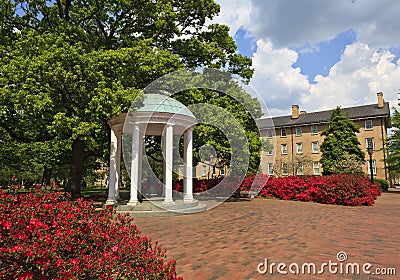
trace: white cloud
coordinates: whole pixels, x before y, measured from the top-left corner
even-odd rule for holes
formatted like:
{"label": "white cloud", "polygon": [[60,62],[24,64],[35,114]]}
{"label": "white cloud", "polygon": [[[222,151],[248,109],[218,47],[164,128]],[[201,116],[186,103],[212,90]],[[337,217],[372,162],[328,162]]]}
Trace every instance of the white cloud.
{"label": "white cloud", "polygon": [[253,58],[253,63],[255,70],[255,74],[251,84],[267,104],[270,113],[274,116],[290,114],[291,105],[299,104],[301,110],[314,111],[332,109],[337,106],[345,107],[377,103],[376,92],[383,92],[385,100],[390,102],[393,107],[397,102],[397,93],[400,86],[400,60],[393,62],[394,55],[386,50],[380,51],[370,48],[366,43],[356,42],[346,47],[340,61],[331,68],[328,76],[317,75],[315,79],[316,84],[310,84],[305,76],[301,74],[299,68],[293,68],[292,65],[297,59],[298,54],[293,50],[286,48],[274,48],[270,41],[259,40],[257,44],[258,48]]}
{"label": "white cloud", "polygon": [[400,59],[396,62],[392,62],[394,55],[386,50],[380,51],[370,48],[366,43],[356,42],[351,45],[347,46],[341,60],[330,69],[329,75],[326,78],[318,74],[315,79],[316,84],[311,85],[310,92],[308,95],[302,98],[301,103],[312,110],[326,109],[330,109],[338,105],[345,107],[363,104],[377,103],[376,93],[382,91],[386,100],[392,102],[397,99],[396,95],[400,86]]}
{"label": "white cloud", "polygon": [[213,22],[215,22],[228,25],[230,28],[230,33],[232,37],[239,28],[243,26],[248,30],[248,28],[251,24],[252,20],[250,15],[252,10],[252,5],[251,0],[233,0],[235,1],[227,0],[217,0],[216,2],[221,5],[221,10],[218,16],[213,19]]}
{"label": "white cloud", "polygon": [[300,102],[300,98],[308,92],[310,88],[307,77],[300,73],[300,68],[293,68],[292,65],[298,59],[298,54],[291,49],[285,48],[276,49],[270,41],[259,40],[257,43],[257,51],[253,57],[253,65],[255,69],[254,77],[250,83],[262,97],[272,114],[275,114],[279,112],[285,112],[290,105]]}
{"label": "white cloud", "polygon": [[[376,102],[376,93],[382,91],[385,99],[393,105],[397,104],[397,93],[400,87],[400,60],[393,63],[394,55],[386,49],[400,46],[399,34],[400,26],[400,0],[354,0],[321,0],[317,1],[311,0],[294,1],[290,0],[216,0],[221,6],[221,15],[214,21],[230,25],[232,35],[242,26],[257,40],[257,50],[252,57],[255,74],[251,84],[264,98],[272,115],[288,115],[292,104],[299,104],[301,109],[312,111],[324,109],[331,109],[338,105],[343,107],[360,105]],[[305,76],[300,73],[300,68],[292,68],[298,57],[298,53],[290,48],[303,48],[302,51],[314,51],[320,42],[330,40],[342,32],[352,29],[357,35],[357,42],[347,46],[340,60],[331,68],[327,77],[319,75],[315,77],[316,84],[310,84]]]}
{"label": "white cloud", "polygon": [[[224,22],[234,28],[242,25],[257,38],[270,39],[278,47],[299,47],[309,44],[314,44],[332,39],[340,32],[351,29],[356,31],[360,40],[366,42],[375,47],[387,47],[399,44],[398,35],[400,28],[400,0],[365,0],[361,1],[339,0],[335,1],[327,0],[304,0],[300,1],[284,0],[251,0],[250,5],[247,1],[237,0],[218,0],[221,6],[221,11],[225,13]],[[247,20],[242,17],[248,16]]]}

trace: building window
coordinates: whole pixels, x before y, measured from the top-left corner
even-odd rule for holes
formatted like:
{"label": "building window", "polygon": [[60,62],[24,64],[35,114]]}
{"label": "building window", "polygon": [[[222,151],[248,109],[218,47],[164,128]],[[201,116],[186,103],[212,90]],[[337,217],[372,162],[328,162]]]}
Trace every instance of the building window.
{"label": "building window", "polygon": [[302,134],[302,128],[300,127],[296,127],[296,136],[301,136]]}
{"label": "building window", "polygon": [[202,167],[202,176],[205,176],[207,173],[207,167],[208,166],[204,165]]}
{"label": "building window", "polygon": [[296,153],[298,154],[302,154],[303,153],[302,144],[303,143],[296,143]]}
{"label": "building window", "polygon": [[284,176],[288,175],[288,164],[286,163],[282,163],[282,175]]}
{"label": "building window", "polygon": [[288,150],[287,149],[287,144],[281,144],[281,151],[282,155],[287,155]]}
{"label": "building window", "polygon": [[223,166],[221,169],[220,167],[219,174],[223,176],[224,174],[225,176],[225,170]]}
{"label": "building window", "polygon": [[320,175],[320,163],[318,162],[313,162],[313,175]]}
{"label": "building window", "polygon": [[366,120],[365,123],[365,130],[372,130],[373,128],[373,124],[372,120]]}
{"label": "building window", "polygon": [[368,147],[372,147],[373,149],[374,150],[375,150],[374,139],[375,138],[366,138],[366,150]]}
{"label": "building window", "polygon": [[287,136],[286,131],[286,129],[281,129],[281,137],[286,137]]}
{"label": "building window", "polygon": [[314,135],[318,134],[318,126],[316,125],[312,125],[311,128],[311,134]]}
{"label": "building window", "polygon": [[272,147],[270,147],[267,151],[267,155],[271,156],[272,155],[273,155],[274,148]]}
{"label": "building window", "polygon": [[273,131],[271,130],[267,130],[267,138],[273,138]]}
{"label": "building window", "polygon": [[268,169],[268,175],[273,175],[274,174],[273,171],[273,163],[268,163],[267,167]]}
{"label": "building window", "polygon": [[213,168],[212,175],[215,176],[216,174],[216,168],[214,165]]}
{"label": "building window", "polygon": [[303,163],[299,162],[297,164],[297,170],[296,174],[299,175],[304,175],[304,168]]}
{"label": "building window", "polygon": [[316,142],[312,142],[312,153],[319,153],[319,144],[316,140]]}
{"label": "building window", "polygon": [[[373,174],[376,175],[377,170],[376,169],[376,160],[373,160],[372,163]],[[371,174],[370,169],[370,164],[368,160],[367,163],[368,175],[369,175]]]}

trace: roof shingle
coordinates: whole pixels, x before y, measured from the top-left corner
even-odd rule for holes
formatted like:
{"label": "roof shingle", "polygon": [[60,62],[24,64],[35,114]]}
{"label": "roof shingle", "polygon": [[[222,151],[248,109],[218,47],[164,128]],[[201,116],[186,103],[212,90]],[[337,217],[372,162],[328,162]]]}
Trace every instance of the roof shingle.
{"label": "roof shingle", "polygon": [[[300,114],[298,119],[292,119],[291,115],[287,116],[281,116],[272,118],[275,128],[284,127],[307,125],[326,123],[328,122],[332,114],[332,110],[328,110],[326,111],[322,111]],[[389,103],[385,102],[383,108],[378,108],[377,104],[373,104],[353,107],[345,108],[341,109],[345,116],[352,120],[361,119],[375,118],[380,117],[384,117],[389,118],[390,114]],[[266,118],[257,120],[258,127],[261,129],[266,128],[271,128],[271,118]]]}

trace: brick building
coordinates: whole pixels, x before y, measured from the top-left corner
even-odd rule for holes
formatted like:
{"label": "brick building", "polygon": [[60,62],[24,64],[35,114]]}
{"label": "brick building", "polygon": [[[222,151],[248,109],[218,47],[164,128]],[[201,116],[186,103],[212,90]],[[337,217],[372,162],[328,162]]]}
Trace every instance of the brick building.
{"label": "brick building", "polygon": [[[332,113],[332,110],[308,113],[300,110],[298,105],[292,105],[292,115],[272,118],[275,127],[271,127],[271,121],[266,119],[261,119],[257,121],[261,132],[262,139],[266,139],[273,145],[273,149],[263,151],[261,167],[263,173],[279,176],[294,175],[318,175],[322,174],[322,167],[320,163],[321,153],[319,148],[325,138],[320,133],[325,130]],[[377,93],[377,104],[366,105],[346,108],[342,108],[342,112],[346,116],[360,127],[360,132],[357,136],[362,148],[366,153],[366,160],[370,159],[365,149],[369,146],[367,145],[372,145],[374,149],[373,158],[373,171],[377,178],[388,179],[388,174],[386,166],[385,141],[387,137],[387,128],[389,127],[390,111],[388,102],[384,102],[383,93]],[[368,162],[363,165],[363,170],[366,174],[370,174]]]}

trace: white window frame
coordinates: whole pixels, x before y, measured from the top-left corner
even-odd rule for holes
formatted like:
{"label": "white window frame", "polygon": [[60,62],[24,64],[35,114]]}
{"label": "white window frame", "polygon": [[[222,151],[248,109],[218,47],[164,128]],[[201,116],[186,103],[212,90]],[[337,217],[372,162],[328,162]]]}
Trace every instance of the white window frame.
{"label": "white window frame", "polygon": [[273,138],[273,131],[270,129],[268,129],[266,134],[267,136],[266,137],[270,139]]}
{"label": "white window frame", "polygon": [[[317,135],[318,133],[318,125],[311,125],[311,135]],[[315,128],[314,132],[313,129],[313,128]]]}
{"label": "white window frame", "polygon": [[[373,130],[373,120],[365,120],[365,130]],[[370,122],[371,127],[367,127],[367,123],[368,125]]]}
{"label": "white window frame", "polygon": [[302,154],[303,152],[303,146],[302,142],[298,142],[300,143],[296,143],[296,153],[298,154]]}
{"label": "white window frame", "polygon": [[267,154],[268,156],[272,156],[274,153],[274,147],[272,147],[272,148],[267,150]]}
{"label": "white window frame", "polygon": [[[373,174],[376,175],[377,173],[376,164],[376,160],[373,160],[372,163],[373,167],[372,165],[373,170]],[[367,164],[368,175],[370,175],[371,174],[370,169],[370,163],[368,159]]]}
{"label": "white window frame", "polygon": [[298,162],[297,164],[296,173],[298,175],[304,175],[304,166],[302,162]]}
{"label": "white window frame", "polygon": [[287,176],[288,174],[288,163],[282,163],[282,174],[283,176]]}
{"label": "white window frame", "polygon": [[302,136],[302,127],[296,127],[296,136]]}
{"label": "white window frame", "polygon": [[366,149],[368,149],[369,145],[368,140],[371,140],[372,142],[372,147],[374,151],[375,149],[375,142],[373,137],[369,138],[366,138]]}
{"label": "white window frame", "polygon": [[313,162],[313,175],[320,175],[320,162]]}
{"label": "white window frame", "polygon": [[281,137],[287,137],[286,129],[284,128],[283,129],[282,128],[280,132],[282,133],[280,133]]}
{"label": "white window frame", "polygon": [[[312,144],[312,153],[314,154],[318,154],[319,152],[319,142],[317,141],[313,141]],[[315,148],[316,146],[316,150]]]}
{"label": "white window frame", "polygon": [[281,154],[283,155],[287,155],[288,153],[288,145],[286,144],[281,144]]}
{"label": "white window frame", "polygon": [[267,169],[268,175],[274,175],[274,172],[273,167],[274,167],[272,162],[268,162],[267,165]]}
{"label": "white window frame", "polygon": [[224,176],[225,174],[225,168],[223,167],[219,169],[219,175]]}

